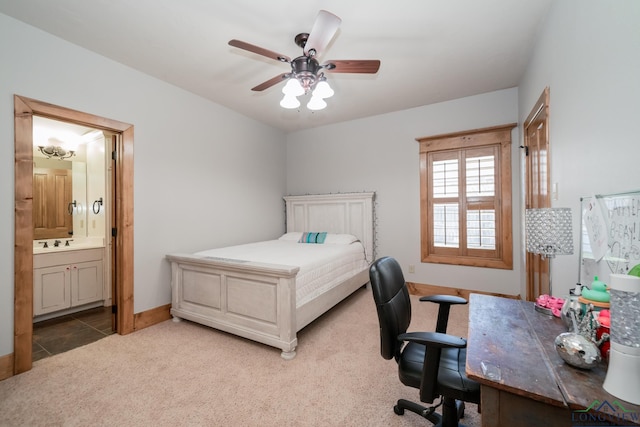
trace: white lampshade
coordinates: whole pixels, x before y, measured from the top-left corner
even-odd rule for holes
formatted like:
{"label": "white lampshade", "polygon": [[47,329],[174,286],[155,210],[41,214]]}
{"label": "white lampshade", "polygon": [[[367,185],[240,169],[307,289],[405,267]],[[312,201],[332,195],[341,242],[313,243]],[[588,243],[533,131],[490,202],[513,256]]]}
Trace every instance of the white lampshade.
{"label": "white lampshade", "polygon": [[311,110],[322,110],[322,109],[326,108],[327,104],[323,99],[317,96],[313,95],[307,105],[307,108]]}
{"label": "white lampshade", "polygon": [[282,93],[296,97],[304,94],[305,92],[299,81],[295,78],[290,78],[282,90]]}
{"label": "white lampshade", "polygon": [[285,95],[281,101],[280,103],[281,107],[288,109],[294,109],[299,107],[300,106],[300,102],[295,96],[291,95]]}
{"label": "white lampshade", "polygon": [[323,99],[328,98],[334,95],[334,92],[332,88],[331,88],[326,80],[322,80],[318,83],[317,83],[316,87],[313,92],[313,96],[316,96]]}

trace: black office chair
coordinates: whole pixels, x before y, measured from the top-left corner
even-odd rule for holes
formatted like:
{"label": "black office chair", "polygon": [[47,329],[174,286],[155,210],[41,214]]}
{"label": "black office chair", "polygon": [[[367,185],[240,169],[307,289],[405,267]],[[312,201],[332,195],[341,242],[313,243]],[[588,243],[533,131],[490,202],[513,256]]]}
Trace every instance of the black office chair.
{"label": "black office chair", "polygon": [[[440,402],[434,406],[426,407],[401,398],[394,407],[394,412],[399,415],[404,414],[405,409],[415,413],[440,426],[457,426],[459,419],[464,416],[464,401],[480,404],[480,388],[478,383],[467,378],[465,373],[466,355],[466,339],[446,335],[449,312],[451,305],[468,303],[464,298],[446,295],[422,296],[419,301],[429,301],[439,304],[436,332],[407,332],[411,319],[411,304],[409,294],[401,268],[395,259],[387,256],[374,261],[369,270],[371,285],[379,319],[382,357],[388,360],[394,357],[397,363],[400,381],[407,386],[418,388],[421,402],[432,403],[440,396]],[[434,411],[442,404],[442,416]]]}

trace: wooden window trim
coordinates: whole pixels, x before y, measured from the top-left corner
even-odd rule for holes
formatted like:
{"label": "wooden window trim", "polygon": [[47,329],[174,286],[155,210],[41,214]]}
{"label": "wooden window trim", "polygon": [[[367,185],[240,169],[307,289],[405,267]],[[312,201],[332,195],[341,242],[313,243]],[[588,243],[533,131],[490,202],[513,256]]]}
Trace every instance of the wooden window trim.
{"label": "wooden window trim", "polygon": [[[420,194],[421,216],[421,261],[427,263],[438,263],[502,269],[513,269],[512,208],[511,132],[518,124],[513,123],[505,125],[419,138],[415,139],[420,143]],[[449,250],[445,248],[434,249],[429,218],[432,218],[432,204],[428,202],[431,198],[429,184],[429,154],[449,150],[459,150],[464,148],[499,147],[498,161],[496,165],[496,174],[499,178],[496,190],[499,195],[498,208],[496,212],[496,221],[498,232],[495,251],[488,255],[487,251],[475,249],[465,249],[466,255],[459,255],[459,249]],[[461,233],[461,246],[462,246],[465,233]]]}

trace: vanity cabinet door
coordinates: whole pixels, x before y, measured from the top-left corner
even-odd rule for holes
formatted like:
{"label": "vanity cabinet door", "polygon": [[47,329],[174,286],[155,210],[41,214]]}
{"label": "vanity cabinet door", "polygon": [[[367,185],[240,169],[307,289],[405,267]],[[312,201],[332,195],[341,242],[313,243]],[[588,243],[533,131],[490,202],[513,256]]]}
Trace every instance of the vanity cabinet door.
{"label": "vanity cabinet door", "polygon": [[103,261],[91,261],[89,262],[76,263],[71,265],[71,305],[74,306],[95,302],[103,299]]}
{"label": "vanity cabinet door", "polygon": [[71,307],[70,282],[71,284],[71,269],[68,264],[63,266],[58,266],[39,268],[34,270],[34,315],[40,315]]}

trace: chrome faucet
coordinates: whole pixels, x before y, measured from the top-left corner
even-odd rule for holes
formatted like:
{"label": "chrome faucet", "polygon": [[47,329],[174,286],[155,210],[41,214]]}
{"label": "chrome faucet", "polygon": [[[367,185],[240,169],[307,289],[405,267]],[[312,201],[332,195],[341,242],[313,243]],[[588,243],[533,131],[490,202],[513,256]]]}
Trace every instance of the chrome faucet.
{"label": "chrome faucet", "polygon": [[54,247],[59,247],[59,246],[61,242],[60,240],[55,240],[54,243]]}

